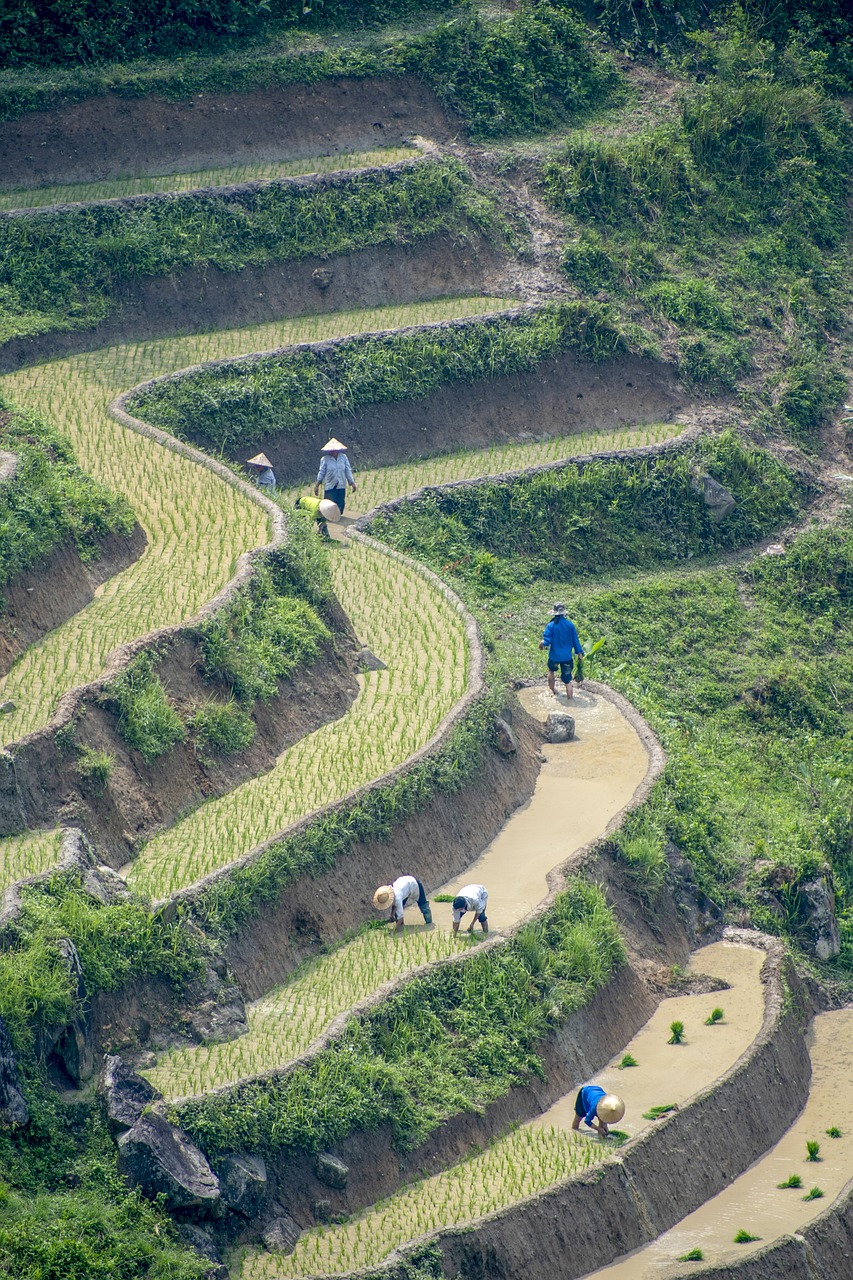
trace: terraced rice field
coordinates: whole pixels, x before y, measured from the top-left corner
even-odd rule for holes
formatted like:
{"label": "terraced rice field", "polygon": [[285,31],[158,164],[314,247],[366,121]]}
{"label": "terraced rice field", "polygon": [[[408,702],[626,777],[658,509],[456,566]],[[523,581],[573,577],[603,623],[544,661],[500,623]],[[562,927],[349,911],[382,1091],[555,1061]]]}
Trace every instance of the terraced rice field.
{"label": "terraced rice field", "polygon": [[0,211],[43,207],[61,203],[85,203],[165,192],[183,192],[207,188],[224,187],[252,182],[268,182],[290,177],[385,165],[416,157],[418,152],[410,147],[397,147],[316,157],[294,161],[210,168],[191,172],[123,178],[97,182],[53,185],[0,192]]}
{"label": "terraced rice field", "polygon": [[71,440],[81,466],[128,497],[148,535],[148,548],[136,563],[106,583],[94,602],[26,652],[0,683],[0,700],[13,699],[18,710],[3,717],[1,732],[5,744],[45,724],[64,691],[97,678],[115,646],[160,627],[181,623],[191,617],[229,581],[239,554],[269,541],[268,523],[265,511],[209,470],[112,420],[106,408],[117,395],[147,378],[176,371],[192,364],[298,342],[476,314],[508,305],[503,300],[480,297],[456,299],[272,323],[211,334],[114,347],[27,369],[2,378],[3,390],[22,406],[40,411]]}
{"label": "terraced rice field", "polygon": [[[239,1280],[296,1280],[301,1277],[338,1274],[378,1264],[394,1249],[429,1232],[469,1222],[536,1194],[609,1157],[615,1144],[570,1131],[576,1090],[571,1091],[548,1111],[476,1155],[439,1174],[412,1185],[340,1225],[305,1231],[287,1257],[253,1250],[244,1255]],[[760,973],[765,955],[756,949],[722,942],[694,954],[690,969],[731,983],[728,990],[664,1000],[627,1049],[637,1060],[639,1066],[620,1072],[614,1064],[594,1080],[624,1098],[628,1110],[619,1127],[633,1136],[650,1126],[642,1113],[653,1105],[682,1104],[726,1072],[752,1042],[760,1029],[764,1013]],[[682,1018],[689,1029],[690,1055],[666,1043],[669,1023],[675,1018]],[[725,1025],[704,1025],[712,1007],[725,1004]]]}
{"label": "terraced rice field", "polygon": [[410,565],[356,543],[337,551],[333,561],[335,590],[359,637],[388,667],[359,677],[360,693],[346,715],[296,743],[281,755],[271,771],[206,804],[147,844],[127,873],[128,883],[156,899],[194,882],[281,832],[285,827],[401,764],[429,741],[442,721],[467,688],[468,658],[464,619],[443,594]]}
{"label": "terraced rice field", "polygon": [[19,836],[4,838],[0,844],[0,892],[25,877],[37,874],[55,865],[58,858],[61,834],[58,828],[46,831],[28,831]]}

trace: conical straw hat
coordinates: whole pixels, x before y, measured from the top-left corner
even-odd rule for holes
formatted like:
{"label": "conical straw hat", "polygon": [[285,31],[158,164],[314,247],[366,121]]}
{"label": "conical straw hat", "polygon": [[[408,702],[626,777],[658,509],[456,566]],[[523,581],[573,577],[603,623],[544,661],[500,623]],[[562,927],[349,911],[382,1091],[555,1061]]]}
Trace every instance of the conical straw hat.
{"label": "conical straw hat", "polygon": [[394,899],[394,894],[392,886],[388,885],[383,885],[376,890],[373,897],[373,904],[377,910],[385,910],[390,907]]}
{"label": "conical straw hat", "polygon": [[273,467],[271,462],[264,453],[260,453],[247,461],[247,465],[254,465],[266,467]]}
{"label": "conical straw hat", "polygon": [[625,1113],[625,1103],[616,1095],[608,1094],[599,1100],[596,1109],[597,1117],[608,1125],[613,1124],[621,1120]]}
{"label": "conical straw hat", "polygon": [[347,446],[342,443],[334,437],[333,437],[322,447],[321,452],[337,452],[347,451]]}
{"label": "conical straw hat", "polygon": [[334,522],[340,521],[341,516],[341,512],[336,503],[328,499],[321,499],[319,503],[319,513],[325,519]]}

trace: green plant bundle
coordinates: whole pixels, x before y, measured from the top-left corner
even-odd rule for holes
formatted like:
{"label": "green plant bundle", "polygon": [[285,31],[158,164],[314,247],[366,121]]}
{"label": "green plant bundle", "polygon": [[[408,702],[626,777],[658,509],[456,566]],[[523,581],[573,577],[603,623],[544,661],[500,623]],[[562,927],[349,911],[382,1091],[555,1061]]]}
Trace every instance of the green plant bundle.
{"label": "green plant bundle", "polygon": [[[696,450],[664,455],[651,460],[597,461],[583,467],[573,465],[507,483],[485,483],[472,488],[425,494],[392,515],[375,519],[370,528],[375,535],[441,570],[453,567],[460,577],[475,581],[473,555],[484,550],[498,556],[502,587],[541,574],[575,579],[621,566],[648,566],[744,544],[788,517],[796,508],[798,482],[768,454],[745,444],[730,431],[698,443]],[[739,505],[724,522],[714,525],[694,487],[694,470],[699,465],[731,490]],[[486,583],[485,595],[495,593]]]}
{"label": "green plant bundle", "polygon": [[777,1183],[778,1189],[794,1189],[802,1187],[802,1179],[800,1175],[796,1174],[792,1174],[784,1181],[778,1184]]}
{"label": "green plant bundle", "polygon": [[627,347],[606,306],[566,302],[515,315],[472,319],[384,335],[363,335],[342,342],[219,364],[156,383],[128,399],[129,411],[175,435],[234,453],[275,432],[303,432],[318,418],[346,415],[366,405],[422,398],[448,383],[490,378],[528,370],[564,351],[573,350],[587,359],[604,359]]}
{"label": "green plant bundle", "polygon": [[110,684],[105,694],[106,700],[114,705],[118,713],[118,731],[131,748],[138,750],[147,764],[168,752],[186,737],[186,729],[178,713],[172,704],[162,683],[155,673],[157,654],[146,651],[136,656]]}
{"label": "green plant bundle", "polygon": [[820,1145],[818,1141],[814,1140],[808,1140],[806,1143],[807,1154],[806,1158],[808,1162],[819,1162],[821,1158],[820,1155]]}
{"label": "green plant bundle", "polygon": [[0,395],[0,450],[17,455],[17,468],[13,479],[0,482],[0,588],[14,580],[23,570],[35,567],[64,539],[73,540],[84,561],[96,557],[101,539],[114,532],[129,537],[136,519],[128,502],[78,467],[68,441],[36,414],[19,409]]}
{"label": "green plant bundle", "polygon": [[551,1024],[587,1002],[625,958],[617,928],[599,888],[574,878],[546,914],[507,944],[485,951],[475,948],[459,962],[441,965],[425,976],[413,980],[371,1012],[347,1025],[339,1040],[306,1065],[284,1077],[262,1080],[219,1095],[182,1104],[175,1110],[182,1126],[211,1156],[233,1150],[320,1149],[354,1131],[390,1124],[395,1145],[405,1150],[419,1145],[449,1114],[482,1106],[540,1067],[536,1047]]}
{"label": "green plant bundle", "polygon": [[825,1131],[830,1138],[837,1139],[842,1137],[842,1131],[836,1126],[832,1126]]}
{"label": "green plant bundle", "polygon": [[319,181],[292,182],[221,193],[190,193],[170,198],[142,198],[128,206],[109,203],[0,216],[0,296],[4,302],[0,341],[27,334],[92,327],[112,312],[119,283],[206,266],[234,272],[246,267],[354,251],[368,246],[416,240],[441,232],[462,232],[469,223],[484,228],[491,220],[490,202],[475,192],[464,168],[454,161],[421,161],[401,169],[381,169]]}
{"label": "green plant bundle", "polygon": [[750,1243],[758,1240],[761,1238],[743,1229],[739,1229],[733,1238],[734,1243]]}
{"label": "green plant bundle", "polygon": [[704,1256],[703,1251],[697,1247],[686,1252],[678,1257],[678,1261],[685,1262],[701,1261],[704,1260]]}
{"label": "green plant bundle", "polygon": [[818,1199],[823,1198],[825,1194],[821,1188],[814,1186],[802,1197],[802,1200],[807,1201],[812,1201]]}
{"label": "green plant bundle", "polygon": [[705,1021],[705,1025],[712,1026],[717,1025],[724,1020],[724,1011],[722,1008],[716,1007]]}
{"label": "green plant bundle", "polygon": [[683,1043],[685,1039],[685,1032],[684,1023],[679,1020],[675,1020],[670,1025],[670,1037],[667,1043],[671,1045],[679,1045]]}
{"label": "green plant bundle", "polygon": [[647,1111],[643,1113],[643,1118],[649,1120],[656,1120],[669,1113],[678,1109],[678,1104],[664,1104],[653,1106]]}
{"label": "green plant bundle", "polygon": [[619,1070],[623,1070],[628,1068],[637,1066],[638,1062],[631,1053],[625,1053],[617,1065]]}

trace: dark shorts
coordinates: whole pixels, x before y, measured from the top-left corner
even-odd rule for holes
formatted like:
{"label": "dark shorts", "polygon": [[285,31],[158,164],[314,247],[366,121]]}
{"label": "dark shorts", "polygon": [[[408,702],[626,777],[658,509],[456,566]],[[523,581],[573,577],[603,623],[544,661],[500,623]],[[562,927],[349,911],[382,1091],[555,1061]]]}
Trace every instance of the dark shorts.
{"label": "dark shorts", "polygon": [[586,1111],[582,1103],[582,1094],[583,1090],[581,1089],[578,1093],[575,1103],[575,1115],[583,1119],[586,1115]]}
{"label": "dark shorts", "polygon": [[549,658],[548,663],[548,671],[555,672],[560,669],[561,678],[564,683],[568,683],[572,681],[573,660],[555,662]]}
{"label": "dark shorts", "polygon": [[346,494],[346,487],[341,488],[327,489],[324,492],[324,498],[333,502],[337,505],[342,514],[344,513]]}

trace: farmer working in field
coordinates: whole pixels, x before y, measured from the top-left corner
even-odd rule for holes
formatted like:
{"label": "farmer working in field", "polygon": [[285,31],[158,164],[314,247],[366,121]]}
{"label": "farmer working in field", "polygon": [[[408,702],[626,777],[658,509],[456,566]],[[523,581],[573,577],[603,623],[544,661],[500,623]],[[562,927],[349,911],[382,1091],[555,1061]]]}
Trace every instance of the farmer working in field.
{"label": "farmer working in field", "polygon": [[404,928],[404,908],[417,905],[426,924],[432,924],[431,910],[423,884],[413,875],[404,875],[397,878],[392,884],[380,886],[373,895],[373,902],[376,909],[380,911],[390,910],[389,922],[400,932]]}
{"label": "farmer working in field", "polygon": [[264,453],[259,453],[245,464],[252,468],[256,484],[268,492],[274,491],[276,487],[276,478],[270,461]]}
{"label": "farmer working in field", "polygon": [[555,694],[555,673],[559,667],[565,687],[567,700],[573,697],[572,674],[574,653],[582,657],[584,653],[575,624],[566,616],[565,605],[558,603],[553,606],[551,621],[546,625],[539,648],[548,650],[548,683],[551,693]]}
{"label": "farmer working in field", "polygon": [[333,437],[323,447],[321,461],[313,494],[318,497],[322,484],[325,499],[335,503],[342,515],[345,508],[346,490],[348,484],[355,494],[356,487],[350,463],[346,455],[347,447]]}
{"label": "farmer working in field", "polygon": [[324,539],[329,537],[327,521],[337,522],[340,518],[340,511],[336,504],[326,499],[321,499],[307,495],[303,496],[296,500],[295,508],[307,515],[316,522],[317,530]]}
{"label": "farmer working in field", "polygon": [[488,923],[486,915],[486,910],[488,899],[488,892],[484,885],[477,884],[464,886],[453,899],[452,908],[452,930],[454,934],[458,933],[463,916],[469,911],[474,913],[467,932],[473,933],[475,923],[479,920],[484,934],[488,933]]}
{"label": "farmer working in field", "polygon": [[581,1088],[575,1101],[575,1114],[572,1124],[572,1130],[578,1130],[582,1121],[589,1127],[606,1137],[609,1131],[608,1125],[617,1123],[625,1114],[625,1105],[617,1095],[607,1094],[604,1089],[596,1085],[588,1085]]}

